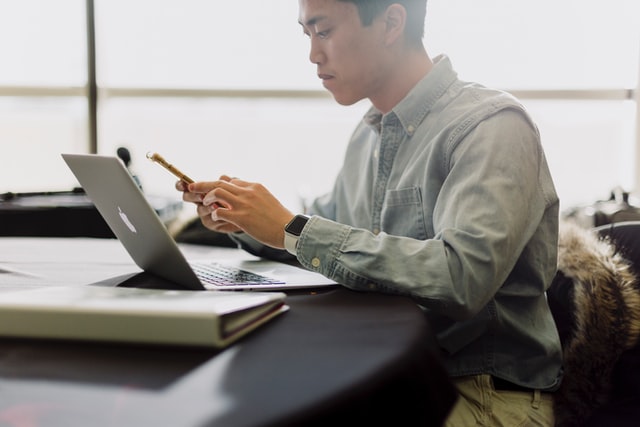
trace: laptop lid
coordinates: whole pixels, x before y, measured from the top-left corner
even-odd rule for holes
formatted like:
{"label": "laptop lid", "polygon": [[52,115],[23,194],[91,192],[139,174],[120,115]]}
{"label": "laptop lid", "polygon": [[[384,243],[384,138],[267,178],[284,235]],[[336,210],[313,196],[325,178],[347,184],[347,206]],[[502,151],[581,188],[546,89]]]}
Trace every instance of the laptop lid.
{"label": "laptop lid", "polygon": [[[143,270],[191,289],[203,290],[206,288],[198,278],[176,243],[120,159],[116,157],[90,154],[62,154],[63,158],[110,228],[138,266]],[[221,290],[282,290],[335,285],[336,283],[317,273],[285,264],[266,260],[254,261],[236,261],[224,260],[225,264],[251,272],[276,278],[283,282],[276,284],[216,286]]]}

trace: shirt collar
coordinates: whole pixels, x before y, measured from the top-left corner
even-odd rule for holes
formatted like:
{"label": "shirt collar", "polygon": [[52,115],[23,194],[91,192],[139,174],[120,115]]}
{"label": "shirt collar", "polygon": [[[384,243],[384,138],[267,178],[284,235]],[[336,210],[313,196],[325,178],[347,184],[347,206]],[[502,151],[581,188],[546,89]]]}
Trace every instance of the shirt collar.
{"label": "shirt collar", "polygon": [[[452,66],[450,59],[445,54],[434,58],[434,65],[430,72],[421,79],[407,95],[404,99],[397,104],[387,115],[394,114],[398,119],[406,133],[411,136],[439,98],[444,94],[451,84],[457,80],[457,75]],[[382,113],[372,106],[365,116],[365,121],[378,133],[380,133],[380,128],[383,117]]]}

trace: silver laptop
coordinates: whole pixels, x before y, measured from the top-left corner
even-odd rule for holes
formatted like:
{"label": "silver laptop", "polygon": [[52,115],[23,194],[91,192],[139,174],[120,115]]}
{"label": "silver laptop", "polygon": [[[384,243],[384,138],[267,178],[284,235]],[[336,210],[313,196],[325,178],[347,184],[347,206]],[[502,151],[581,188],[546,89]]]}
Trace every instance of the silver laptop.
{"label": "silver laptop", "polygon": [[121,160],[116,157],[85,154],[63,154],[61,155],[113,232],[126,249],[136,264],[145,271],[188,288],[198,290],[283,290],[305,288],[314,288],[336,285],[336,283],[317,273],[294,266],[278,262],[265,260],[213,260],[205,262],[188,262],[158,216]]}

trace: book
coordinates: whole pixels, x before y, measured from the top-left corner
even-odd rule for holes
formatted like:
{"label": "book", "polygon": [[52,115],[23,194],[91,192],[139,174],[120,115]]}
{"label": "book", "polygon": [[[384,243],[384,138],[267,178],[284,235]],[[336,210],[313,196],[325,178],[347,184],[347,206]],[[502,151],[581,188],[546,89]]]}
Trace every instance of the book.
{"label": "book", "polygon": [[278,315],[288,310],[285,300],[286,294],[279,292],[249,292],[170,290],[108,287],[85,285],[81,286],[54,286],[0,293],[0,336],[7,337],[124,342],[129,343],[198,346],[223,348]]}

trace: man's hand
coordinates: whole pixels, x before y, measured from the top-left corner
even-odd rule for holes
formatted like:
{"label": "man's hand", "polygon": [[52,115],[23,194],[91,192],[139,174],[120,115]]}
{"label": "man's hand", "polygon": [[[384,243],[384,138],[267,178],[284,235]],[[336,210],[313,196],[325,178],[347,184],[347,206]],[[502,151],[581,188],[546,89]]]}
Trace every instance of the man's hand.
{"label": "man's hand", "polygon": [[218,181],[193,183],[188,185],[181,183],[176,184],[176,188],[184,192],[183,200],[197,204],[197,211],[205,227],[216,231],[228,233],[238,231],[243,231],[262,243],[275,248],[284,248],[284,227],[295,216],[279,202],[263,185],[223,176]]}
{"label": "man's hand", "polygon": [[[183,192],[183,201],[190,202],[195,204],[197,213],[203,225],[207,228],[214,231],[222,233],[229,233],[243,231],[233,224],[223,221],[217,221],[212,219],[211,214],[212,207],[203,205],[202,201],[208,191],[210,191],[213,187],[211,182],[202,182],[198,183],[198,189],[189,190],[189,184],[181,180],[176,182],[175,186],[177,190]],[[232,178],[223,175],[220,180],[229,180]]]}

